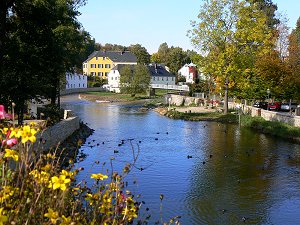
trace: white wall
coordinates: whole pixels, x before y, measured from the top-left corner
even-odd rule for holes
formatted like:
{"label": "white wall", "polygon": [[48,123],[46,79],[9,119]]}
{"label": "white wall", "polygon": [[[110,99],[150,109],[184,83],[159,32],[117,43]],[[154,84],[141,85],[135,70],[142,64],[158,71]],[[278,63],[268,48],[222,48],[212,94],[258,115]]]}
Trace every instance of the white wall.
{"label": "white wall", "polygon": [[119,85],[120,79],[120,75],[118,70],[111,70],[108,75],[108,76],[107,80],[108,78],[109,91],[113,91],[117,93],[121,92],[120,91],[120,87]]}
{"label": "white wall", "polygon": [[66,73],[66,89],[83,88],[87,88],[87,77],[88,76],[75,73]]}
{"label": "white wall", "polygon": [[175,80],[176,80],[175,76],[173,77],[157,76],[151,76],[150,84],[156,84],[171,85],[175,85]]}

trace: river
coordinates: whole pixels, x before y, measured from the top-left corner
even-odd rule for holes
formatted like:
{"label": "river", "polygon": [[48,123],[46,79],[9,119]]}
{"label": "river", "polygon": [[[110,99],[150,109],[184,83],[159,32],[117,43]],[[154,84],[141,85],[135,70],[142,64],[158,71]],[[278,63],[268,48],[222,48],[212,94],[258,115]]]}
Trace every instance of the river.
{"label": "river", "polygon": [[[141,111],[136,105],[116,103],[94,103],[78,100],[77,96],[67,96],[62,98],[62,106],[72,110],[86,123],[96,131],[87,140],[81,149],[88,156],[78,166],[85,167],[84,171],[79,174],[78,180],[84,179],[88,180],[88,173],[94,173],[103,172],[102,161],[108,163],[113,156],[113,165],[115,170],[121,170],[126,162],[133,162],[132,146],[135,152],[141,150],[135,167],[127,178],[129,184],[128,188],[134,193],[142,195],[139,200],[145,202],[140,213],[145,216],[151,214],[150,225],[162,218],[166,223],[172,216],[181,216],[180,224],[268,224],[279,225],[300,224],[300,145],[292,143],[231,124],[221,124],[213,122],[198,122],[175,120],[164,117],[152,111]],[[161,194],[165,195],[161,207],[160,200]],[[92,165],[97,160],[101,161],[100,165]]]}

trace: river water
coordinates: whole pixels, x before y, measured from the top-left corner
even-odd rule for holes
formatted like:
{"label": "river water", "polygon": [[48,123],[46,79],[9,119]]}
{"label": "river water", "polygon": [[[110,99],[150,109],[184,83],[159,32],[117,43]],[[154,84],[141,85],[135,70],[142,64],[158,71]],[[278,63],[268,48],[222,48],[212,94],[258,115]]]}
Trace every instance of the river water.
{"label": "river water", "polygon": [[[88,156],[78,166],[86,168],[77,178],[89,180],[87,173],[95,173],[104,172],[106,167],[101,165],[102,161],[110,165],[110,159],[114,157],[113,164],[114,170],[121,170],[126,163],[133,160],[133,148],[136,154],[139,148],[139,156],[135,167],[127,178],[128,188],[134,193],[142,195],[139,200],[145,202],[141,211],[142,217],[151,214],[150,225],[161,219],[165,222],[175,216],[181,216],[181,224],[270,224],[279,225],[300,224],[300,145],[291,143],[234,125],[211,122],[198,122],[175,120],[164,117],[152,111],[141,111],[136,105],[115,103],[94,103],[78,100],[77,96],[69,96],[61,98],[63,107],[73,110],[82,120],[95,130],[94,134],[89,137],[81,149]],[[160,205],[160,199],[162,193],[165,197]],[[101,162],[98,166],[93,164],[97,160]]]}

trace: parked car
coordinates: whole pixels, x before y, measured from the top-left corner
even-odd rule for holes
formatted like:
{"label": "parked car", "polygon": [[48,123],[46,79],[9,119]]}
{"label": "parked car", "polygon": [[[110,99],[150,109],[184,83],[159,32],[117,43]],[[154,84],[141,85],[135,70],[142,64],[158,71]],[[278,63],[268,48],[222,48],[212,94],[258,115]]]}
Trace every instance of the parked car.
{"label": "parked car", "polygon": [[281,103],[279,102],[272,102],[274,103],[269,103],[267,108],[268,110],[272,110],[279,111],[281,108]]}
{"label": "parked car", "polygon": [[253,105],[253,107],[265,109],[267,109],[268,106],[268,102],[255,102]]}
{"label": "parked car", "polygon": [[294,111],[295,111],[296,107],[297,109],[298,104],[293,102],[293,104],[292,102],[290,106],[290,103],[283,103],[281,106],[281,111],[291,111],[289,110]]}

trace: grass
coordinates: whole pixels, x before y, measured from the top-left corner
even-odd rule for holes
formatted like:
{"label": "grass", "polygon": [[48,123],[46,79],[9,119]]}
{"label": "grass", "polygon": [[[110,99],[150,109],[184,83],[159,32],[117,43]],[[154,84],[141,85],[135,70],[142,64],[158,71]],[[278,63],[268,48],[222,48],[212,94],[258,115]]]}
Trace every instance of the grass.
{"label": "grass", "polygon": [[170,111],[168,112],[167,112],[166,116],[170,117],[170,118],[187,120],[196,121],[214,121],[228,123],[237,123],[238,121],[238,116],[233,114],[225,114],[227,115],[218,112],[204,113],[186,113],[175,111]]}
{"label": "grass", "polygon": [[270,134],[275,136],[293,140],[299,142],[300,142],[300,128],[298,127],[291,126],[285,123],[274,121],[267,121],[260,117],[243,116],[241,122],[242,126],[247,127],[253,128],[259,130],[260,132]]}

